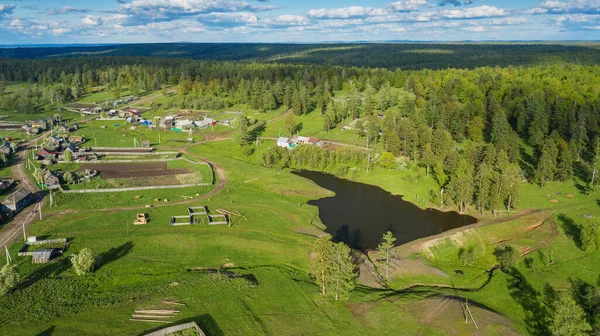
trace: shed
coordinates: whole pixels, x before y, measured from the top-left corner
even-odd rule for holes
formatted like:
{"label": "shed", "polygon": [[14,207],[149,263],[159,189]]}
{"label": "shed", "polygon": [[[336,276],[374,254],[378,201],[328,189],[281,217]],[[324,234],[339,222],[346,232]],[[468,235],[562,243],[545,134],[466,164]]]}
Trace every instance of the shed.
{"label": "shed", "polygon": [[35,263],[46,263],[50,261],[54,252],[54,249],[41,249],[33,252],[32,258],[32,262]]}

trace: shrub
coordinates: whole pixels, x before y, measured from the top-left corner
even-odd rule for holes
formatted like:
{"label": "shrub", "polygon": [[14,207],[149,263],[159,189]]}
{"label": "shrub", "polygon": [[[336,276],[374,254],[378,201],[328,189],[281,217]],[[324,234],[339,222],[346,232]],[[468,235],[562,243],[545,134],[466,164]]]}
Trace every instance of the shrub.
{"label": "shrub", "polygon": [[92,272],[94,267],[95,259],[93,252],[90,248],[83,248],[79,253],[74,255],[71,261],[75,270],[76,274],[81,275]]}
{"label": "shrub", "polygon": [[19,280],[18,268],[14,265],[6,264],[0,271],[0,292],[3,296],[6,294],[18,284]]}

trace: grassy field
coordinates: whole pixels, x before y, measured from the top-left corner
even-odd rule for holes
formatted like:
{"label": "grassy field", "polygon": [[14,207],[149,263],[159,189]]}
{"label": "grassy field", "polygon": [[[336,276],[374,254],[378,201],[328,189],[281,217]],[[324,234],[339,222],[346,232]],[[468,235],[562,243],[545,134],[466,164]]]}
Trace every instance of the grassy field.
{"label": "grassy field", "polygon": [[[522,182],[517,203],[517,213],[484,216],[482,222],[468,229],[413,242],[395,249],[390,290],[358,286],[347,302],[337,302],[320,295],[308,275],[312,243],[323,227],[316,208],[306,204],[310,200],[331,196],[331,192],[286,170],[264,169],[260,155],[276,141],[262,138],[252,155],[246,157],[235,141],[225,139],[236,135],[222,125],[193,133],[196,140],[224,140],[191,145],[185,141],[189,134],[169,131],[160,132],[118,121],[89,121],[74,133],[88,138],[85,146],[134,147],[134,141],[148,140],[160,150],[180,150],[186,146],[185,157],[195,160],[209,159],[225,173],[225,179],[206,187],[97,194],[54,194],[58,205],[44,209],[44,220],[33,223],[27,234],[50,238],[68,238],[70,244],[64,255],[48,265],[33,265],[28,257],[15,258],[24,281],[14,293],[0,298],[0,335],[46,334],[139,335],[161,328],[160,324],[129,321],[136,309],[176,309],[182,311],[168,323],[195,321],[210,335],[459,335],[476,333],[473,324],[465,324],[458,299],[468,299],[483,335],[511,335],[531,333],[540,317],[546,314],[542,293],[547,283],[559,291],[568,291],[573,281],[596,284],[600,254],[582,251],[579,230],[589,222],[584,216],[600,217],[600,192],[585,194],[578,189],[579,180],[538,186]],[[429,190],[437,190],[436,181],[419,166],[407,171],[387,171],[376,167],[367,173],[365,167],[353,167],[343,178],[376,185],[424,208],[440,206]],[[249,219],[233,217],[232,227],[204,225],[169,227],[170,216],[187,214],[187,206],[207,206],[213,214],[219,209],[238,211]],[[318,112],[293,117],[302,126],[299,134],[357,146],[365,145],[353,131],[342,131],[342,124],[326,133]],[[252,111],[243,105],[206,113],[220,121],[236,117],[226,111],[244,111],[252,120],[267,122],[261,137],[283,136],[285,120],[282,109],[265,113]],[[496,270],[490,278],[488,271],[496,265],[493,249],[510,243],[520,254],[515,273],[509,274]],[[70,266],[69,256],[88,246],[99,256],[95,273],[77,277]],[[242,277],[234,278],[203,272],[202,268],[218,268],[225,264]],[[459,248],[473,246],[476,258],[467,266],[458,258]],[[132,226],[137,213],[147,213],[148,225]],[[170,169],[192,167],[191,163],[176,161],[167,163]],[[52,169],[77,170],[79,164],[60,164]],[[90,102],[107,98],[98,92],[83,99]],[[173,113],[160,108],[150,111],[148,117]],[[205,166],[195,166],[205,180],[210,174]],[[13,257],[22,246],[21,242],[8,247]],[[413,262],[422,266],[415,271],[401,262]],[[0,176],[10,175],[12,167],[0,169]],[[533,258],[533,267],[525,265],[525,258]],[[156,95],[155,101],[163,102],[170,98]],[[102,181],[103,185],[114,187],[114,181]],[[370,259],[379,257],[371,251]]]}

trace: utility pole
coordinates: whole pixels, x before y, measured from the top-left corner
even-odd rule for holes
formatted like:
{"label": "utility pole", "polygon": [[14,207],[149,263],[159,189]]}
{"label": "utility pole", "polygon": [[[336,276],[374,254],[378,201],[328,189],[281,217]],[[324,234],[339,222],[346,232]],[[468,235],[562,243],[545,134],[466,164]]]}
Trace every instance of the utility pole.
{"label": "utility pole", "polygon": [[39,212],[40,220],[43,220],[42,211],[42,206],[41,201],[38,206]]}
{"label": "utility pole", "polygon": [[23,222],[22,226],[23,232],[24,241],[27,241],[26,234],[25,226]]}
{"label": "utility pole", "polygon": [[12,260],[12,259],[6,245],[5,246],[6,255],[7,265],[10,265],[10,263]]}
{"label": "utility pole", "polygon": [[161,144],[160,130],[158,130],[158,143]]}

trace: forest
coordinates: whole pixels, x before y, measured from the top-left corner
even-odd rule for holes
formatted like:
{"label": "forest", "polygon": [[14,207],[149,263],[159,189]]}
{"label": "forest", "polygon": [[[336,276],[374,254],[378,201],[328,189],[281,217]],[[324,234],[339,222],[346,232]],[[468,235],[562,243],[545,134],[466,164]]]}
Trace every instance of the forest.
{"label": "forest", "polygon": [[86,45],[39,47],[10,47],[0,48],[0,58],[35,59],[77,58],[83,56],[90,56],[101,62],[107,57],[142,57],[226,61],[234,61],[300,64],[331,65],[412,70],[425,69],[470,68],[489,66],[526,66],[570,63],[591,65],[600,63],[599,45],[595,42],[551,42],[462,43],[439,43],[397,42],[395,43],[363,43],[341,44],[337,43],[305,44],[231,43],[174,43],[85,46]]}

